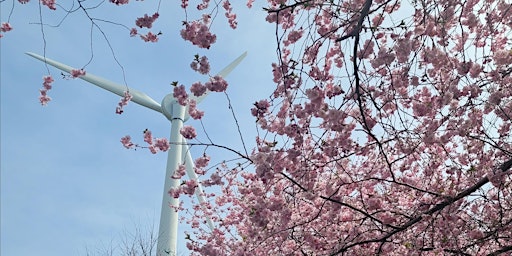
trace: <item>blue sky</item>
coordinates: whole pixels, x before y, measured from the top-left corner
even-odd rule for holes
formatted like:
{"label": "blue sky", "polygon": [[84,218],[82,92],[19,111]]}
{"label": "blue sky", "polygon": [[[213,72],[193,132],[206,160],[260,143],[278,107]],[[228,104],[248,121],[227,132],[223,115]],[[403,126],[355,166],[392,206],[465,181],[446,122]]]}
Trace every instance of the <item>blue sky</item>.
{"label": "blue sky", "polygon": [[[168,137],[171,126],[164,116],[130,102],[122,116],[114,114],[119,97],[80,80],[61,80],[60,71],[50,67],[50,72],[56,78],[49,95],[54,99],[44,108],[38,102],[39,90],[47,71],[43,63],[29,57],[24,52],[43,53],[43,41],[40,26],[35,24],[39,19],[37,0],[21,6],[17,1],[10,22],[14,28],[0,39],[1,73],[1,135],[1,255],[85,255],[87,249],[93,253],[106,247],[119,245],[127,233],[133,233],[137,227],[145,229],[154,224],[157,231],[158,225],[167,153],[153,155],[146,150],[126,150],[119,141],[122,136],[131,135],[134,141],[142,143],[142,131],[148,127],[156,137]],[[162,4],[159,19],[155,24],[155,31],[161,30],[163,34],[157,44],[147,44],[136,38],[130,38],[127,31],[120,27],[100,23],[107,33],[116,55],[125,70],[128,85],[147,93],[158,102],[173,89],[169,84],[176,80],[188,86],[195,81],[206,81],[206,77],[192,71],[188,66],[196,53],[208,55],[214,74],[247,50],[249,55],[228,78],[230,85],[228,90],[249,150],[254,146],[255,122],[250,115],[250,109],[255,101],[267,97],[272,92],[271,63],[275,61],[274,25],[264,22],[264,14],[258,6],[249,11],[242,4],[234,6],[239,18],[239,29],[230,30],[221,10],[214,23],[218,37],[217,43],[208,51],[200,50],[181,39],[179,31],[184,15],[177,2]],[[90,22],[78,12],[68,17],[59,28],[45,27],[46,49],[47,57],[78,68],[86,64],[91,56]],[[223,94],[211,94],[199,107],[207,112],[203,122],[209,135],[216,143],[242,150],[238,134]],[[94,59],[85,69],[89,72],[119,83],[123,83],[123,76],[102,36],[95,30],[92,37]],[[156,10],[156,3],[132,1],[128,6],[116,7],[109,3],[92,12],[96,17],[124,23],[132,27],[134,18]],[[52,12],[42,9],[46,24],[56,24],[63,14],[62,10]],[[227,152],[209,148],[213,163],[234,157]],[[4,0],[1,4],[1,21],[6,22],[12,3]],[[195,147],[191,150],[194,158],[202,154],[204,148]],[[183,244],[178,247],[184,255],[188,255]],[[198,127],[199,123],[190,121],[186,123]]]}

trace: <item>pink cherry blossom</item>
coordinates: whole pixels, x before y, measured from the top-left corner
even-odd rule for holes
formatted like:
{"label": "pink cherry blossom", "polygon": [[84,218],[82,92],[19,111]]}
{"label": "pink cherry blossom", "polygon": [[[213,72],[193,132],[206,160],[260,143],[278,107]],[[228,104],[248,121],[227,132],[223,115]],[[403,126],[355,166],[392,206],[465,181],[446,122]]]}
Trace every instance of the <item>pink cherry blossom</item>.
{"label": "pink cherry blossom", "polygon": [[3,32],[7,32],[12,30],[12,28],[10,24],[6,22],[4,22],[1,24],[0,31]]}
{"label": "pink cherry blossom", "polygon": [[196,180],[187,180],[184,185],[181,186],[181,191],[185,194],[190,195],[194,195],[195,191],[196,187],[197,189],[198,184]]}
{"label": "pink cherry blossom", "polygon": [[142,17],[137,18],[135,23],[136,25],[137,26],[141,28],[145,27],[149,29],[152,28],[152,25],[154,22],[159,16],[159,14],[158,13],[154,13],[151,17],[146,14]]}
{"label": "pink cherry blossom", "polygon": [[201,74],[208,74],[210,71],[210,65],[207,57],[206,56],[202,56],[200,59],[199,56],[196,56],[196,58],[190,65],[193,70],[198,72]]}
{"label": "pink cherry blossom", "polygon": [[130,31],[130,36],[133,37],[137,35],[138,33],[137,29],[135,28],[131,28]]}
{"label": "pink cherry blossom", "polygon": [[130,91],[125,91],[124,93],[124,97],[122,98],[121,99],[116,108],[116,114],[122,114],[123,112],[123,107],[127,105],[130,100],[131,100],[133,96],[128,92]]}
{"label": "pink cherry blossom", "polygon": [[135,145],[136,144],[132,143],[131,138],[128,134],[127,136],[121,138],[121,142],[125,148],[129,149],[134,147]]}
{"label": "pink cherry blossom", "polygon": [[217,75],[209,79],[211,80],[204,85],[206,86],[208,90],[215,92],[224,92],[227,88],[228,84],[227,83],[222,77]]}
{"label": "pink cherry blossom", "polygon": [[195,100],[189,100],[189,105],[188,103],[189,109],[188,107],[188,112],[191,117],[196,120],[201,119],[204,115],[204,111],[202,111],[198,110],[196,106],[197,104]]}
{"label": "pink cherry blossom", "polygon": [[110,2],[115,4],[118,5],[128,4],[129,0],[109,0]]}
{"label": "pink cherry blossom", "polygon": [[54,81],[55,80],[51,77],[53,76],[44,76],[43,79],[43,89],[40,90],[40,95],[39,100],[41,104],[41,105],[46,106],[51,99],[47,94],[50,89],[52,89],[52,84]]}
{"label": "pink cherry blossom", "polygon": [[154,141],[153,145],[159,150],[165,152],[170,149],[170,145],[167,139],[165,138],[155,138]]}
{"label": "pink cherry blossom", "polygon": [[173,90],[173,95],[176,100],[177,98],[178,103],[183,106],[186,106],[188,98],[188,94],[186,92],[185,86],[183,85],[178,85],[180,86],[175,86]]}
{"label": "pink cherry blossom", "polygon": [[181,30],[181,35],[184,40],[189,41],[194,45],[199,46],[197,47],[209,49],[212,44],[216,42],[216,35],[211,33],[208,26],[210,19],[208,16],[208,18],[198,21],[187,22],[184,24],[185,28]]}
{"label": "pink cherry blossom", "polygon": [[73,69],[72,71],[71,69],[71,74],[72,78],[77,78],[81,76],[84,76],[86,73],[87,72],[83,69]]}
{"label": "pink cherry blossom", "polygon": [[184,10],[185,9],[188,7],[188,2],[190,1],[186,0],[181,0],[182,4],[181,2],[181,6]]}
{"label": "pink cherry blossom", "polygon": [[171,197],[175,198],[179,198],[179,197],[181,193],[181,188],[177,188],[179,189],[172,189],[168,192]]}
{"label": "pink cherry blossom", "polygon": [[199,82],[195,82],[197,83],[193,83],[190,89],[194,96],[199,97],[205,94],[207,90],[206,86],[203,85]]}
{"label": "pink cherry blossom", "polygon": [[180,165],[179,164],[178,169],[177,168],[171,178],[176,179],[180,179],[184,176],[186,175],[186,166],[184,165]]}
{"label": "pink cherry blossom", "polygon": [[50,100],[51,102],[51,97],[47,96],[47,91],[44,90],[40,90],[40,95],[39,100],[41,104],[41,105],[45,106],[47,105]]}
{"label": "pink cherry blossom", "polygon": [[149,32],[145,35],[140,35],[140,37],[143,41],[148,42],[158,42],[158,34],[154,34],[151,32]]}
{"label": "pink cherry blossom", "polygon": [[252,115],[258,118],[262,118],[268,111],[270,106],[270,103],[266,100],[261,100],[258,102],[254,103],[255,108],[252,108],[251,111]]}
{"label": "pink cherry blossom", "polygon": [[185,127],[184,125],[180,131],[180,133],[184,138],[188,139],[192,139],[196,137],[197,135],[195,129],[191,126],[185,125]]}
{"label": "pink cherry blossom", "polygon": [[235,14],[232,12],[233,10],[229,1],[230,0],[224,0],[223,4],[223,8],[226,10],[225,15],[228,19],[228,22],[230,26],[232,29],[236,29],[237,25],[236,14]]}
{"label": "pink cherry blossom", "polygon": [[144,141],[150,145],[154,144],[153,143],[153,141],[152,132],[149,130],[147,129],[143,132],[144,136]]}
{"label": "pink cherry blossom", "polygon": [[41,3],[46,6],[50,9],[52,10],[56,10],[55,4],[56,4],[55,0],[40,0]]}
{"label": "pink cherry blossom", "polygon": [[201,157],[196,159],[195,162],[195,166],[198,168],[203,168],[207,166],[210,160],[210,157],[206,155],[204,155]]}

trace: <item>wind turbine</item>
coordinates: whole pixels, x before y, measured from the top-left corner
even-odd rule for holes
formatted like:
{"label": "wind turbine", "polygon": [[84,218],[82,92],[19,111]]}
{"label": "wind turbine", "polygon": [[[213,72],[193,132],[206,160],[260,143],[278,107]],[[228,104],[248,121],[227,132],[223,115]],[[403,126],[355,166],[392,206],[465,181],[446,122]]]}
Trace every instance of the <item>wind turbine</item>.
{"label": "wind turbine", "polygon": [[[127,89],[132,96],[131,101],[150,109],[162,113],[171,123],[170,143],[177,146],[169,148],[162,202],[157,248],[157,255],[176,255],[178,230],[178,214],[177,209],[179,205],[179,199],[171,196],[167,193],[172,189],[177,189],[180,185],[180,180],[171,178],[180,163],[185,162],[186,170],[189,178],[197,181],[197,176],[194,170],[194,164],[186,140],[180,133],[183,123],[189,119],[189,115],[186,107],[179,104],[172,94],[166,95],[160,104],[146,94],[137,90],[107,80],[89,73],[79,77],[82,79],[97,86],[120,96],[124,98],[124,93]],[[28,55],[42,61],[63,71],[70,73],[74,68],[58,62],[33,53],[27,52]],[[224,78],[245,58],[248,52],[245,52],[217,74]],[[202,187],[199,182],[195,192],[200,204],[206,202],[203,193]],[[199,97],[189,96],[199,104],[206,96],[209,92]],[[207,219],[207,223],[210,229],[214,229],[213,224],[210,219]]]}

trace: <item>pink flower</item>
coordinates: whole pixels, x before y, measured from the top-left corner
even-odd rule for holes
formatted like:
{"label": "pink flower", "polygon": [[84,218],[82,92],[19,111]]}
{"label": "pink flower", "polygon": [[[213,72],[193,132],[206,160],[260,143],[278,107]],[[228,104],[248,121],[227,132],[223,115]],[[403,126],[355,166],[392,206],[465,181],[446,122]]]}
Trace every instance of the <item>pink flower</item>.
{"label": "pink flower", "polygon": [[144,16],[136,19],[136,26],[140,27],[141,28],[145,27],[149,29],[151,28],[153,23],[159,16],[159,14],[157,13],[155,13],[151,16],[146,15],[148,14],[144,14]]}
{"label": "pink flower", "polygon": [[479,239],[483,237],[484,235],[481,231],[474,229],[470,231],[468,235],[470,237],[468,238],[475,239]]}
{"label": "pink flower", "polygon": [[[180,34],[184,40],[189,41],[194,45],[196,45],[201,48],[209,49],[212,44],[216,42],[216,36],[209,31],[209,28],[203,19],[203,22],[198,21],[188,22],[185,23],[185,28],[181,30]],[[205,19],[208,20],[210,19]]]}
{"label": "pink flower", "polygon": [[138,33],[137,29],[135,28],[131,28],[130,32],[130,36],[133,37],[137,35]]}
{"label": "pink flower", "polygon": [[150,130],[146,129],[144,132],[144,141],[150,145],[154,144],[153,143],[152,132]]}
{"label": "pink flower", "polygon": [[201,111],[196,108],[196,102],[195,100],[191,100],[190,99],[189,104],[188,112],[191,117],[196,120],[201,119],[204,115],[204,111]]}
{"label": "pink flower", "polygon": [[199,82],[193,83],[190,89],[194,96],[199,97],[206,93],[207,90],[206,86],[203,85]]}
{"label": "pink flower", "polygon": [[217,76],[209,79],[211,80],[204,85],[208,88],[208,90],[216,92],[224,92],[227,88],[228,84],[222,77],[217,75]]}
{"label": "pink flower", "polygon": [[210,178],[211,179],[202,182],[203,185],[208,186],[218,185],[222,185],[225,183],[223,182],[222,181],[222,177],[217,173],[213,173]]}
{"label": "pink flower", "polygon": [[121,142],[125,148],[129,149],[135,146],[131,141],[131,137],[128,135],[126,136],[121,138]]}
{"label": "pink flower", "polygon": [[0,31],[3,32],[7,32],[12,30],[12,28],[10,24],[6,22],[4,22],[1,24]]}
{"label": "pink flower", "polygon": [[41,105],[45,106],[51,99],[48,95],[47,97],[47,92],[52,88],[53,78],[50,76],[44,76],[43,79],[43,89],[40,90],[40,95],[39,100],[41,104]]}
{"label": "pink flower", "polygon": [[[202,0],[202,3],[198,4],[196,8],[198,9],[196,10],[203,10],[207,8],[208,8],[210,1],[211,0]],[[188,4],[188,0],[187,0],[187,4]]]}
{"label": "pink flower", "polygon": [[148,145],[148,148],[152,154],[156,154],[158,151],[158,147],[157,149],[154,145],[150,145],[149,147]]}
{"label": "pink flower", "polygon": [[203,168],[207,166],[210,160],[210,157],[206,155],[204,155],[201,157],[196,159],[195,162],[195,166],[198,168]]}
{"label": "pink flower", "polygon": [[132,95],[128,92],[130,91],[125,91],[124,93],[124,97],[122,98],[121,99],[116,108],[116,114],[122,114],[123,112],[123,107],[127,105],[130,100],[132,99]]}
{"label": "pink flower", "polygon": [[176,179],[181,179],[186,173],[186,166],[184,165],[180,165],[179,164],[178,169],[176,169],[174,173],[171,177],[171,178]]}
{"label": "pink flower", "polygon": [[180,105],[185,106],[186,106],[188,97],[188,95],[186,92],[184,84],[179,86],[175,86],[173,91],[173,95]]}
{"label": "pink flower", "polygon": [[284,44],[285,46],[296,43],[302,36],[303,34],[303,30],[301,29],[299,30],[294,30],[289,33],[286,41],[284,41]]}
{"label": "pink flower", "polygon": [[84,76],[86,73],[87,72],[83,69],[73,69],[71,72],[71,76],[74,78],[79,78],[77,77]]}
{"label": "pink flower", "polygon": [[198,72],[202,74],[208,74],[210,70],[210,67],[208,59],[206,56],[202,56],[199,60],[199,58],[196,54],[196,58],[190,65],[193,70]]}
{"label": "pink flower", "polygon": [[140,35],[141,39],[145,41],[146,42],[158,42],[158,34],[154,34],[151,32],[149,32],[145,35]]}
{"label": "pink flower", "polygon": [[110,2],[115,4],[118,5],[128,4],[129,0],[110,0]]}
{"label": "pink flower", "polygon": [[168,192],[171,197],[175,198],[179,198],[180,192],[181,194],[181,189],[179,188],[175,189],[172,189]]}
{"label": "pink flower", "polygon": [[55,4],[55,0],[40,0],[42,4],[47,6],[48,8],[52,10],[56,10]]}
{"label": "pink flower", "polygon": [[180,133],[184,138],[188,139],[192,139],[196,137],[197,135],[195,129],[191,126],[186,125],[181,128]]}
{"label": "pink flower", "polygon": [[168,150],[170,146],[168,140],[165,138],[158,138],[154,140],[154,146],[160,150],[164,152]]}
{"label": "pink flower", "polygon": [[194,167],[194,172],[199,175],[204,175],[206,172],[204,169],[200,168]]}
{"label": "pink flower", "polygon": [[43,90],[40,90],[40,95],[39,100],[41,104],[41,105],[46,106],[51,99],[50,97],[46,95],[47,92]]}
{"label": "pink flower", "polygon": [[51,84],[54,82],[54,78],[53,80],[52,76],[45,76],[44,78],[43,76],[44,83],[43,81],[43,86],[46,90],[50,90],[52,88]]}
{"label": "pink flower", "polygon": [[381,208],[381,201],[379,199],[375,198],[369,198],[367,201],[368,206],[367,207],[368,210],[371,211],[376,210]]}
{"label": "pink flower", "polygon": [[196,187],[198,187],[198,184],[196,180],[189,180],[185,182],[185,183],[181,188],[181,189],[184,194],[193,195],[195,192]]}
{"label": "pink flower", "polygon": [[261,100],[258,102],[254,103],[255,108],[252,108],[251,110],[251,114],[256,117],[258,118],[262,118],[264,114],[268,112],[268,108],[270,107],[270,103],[266,100]]}

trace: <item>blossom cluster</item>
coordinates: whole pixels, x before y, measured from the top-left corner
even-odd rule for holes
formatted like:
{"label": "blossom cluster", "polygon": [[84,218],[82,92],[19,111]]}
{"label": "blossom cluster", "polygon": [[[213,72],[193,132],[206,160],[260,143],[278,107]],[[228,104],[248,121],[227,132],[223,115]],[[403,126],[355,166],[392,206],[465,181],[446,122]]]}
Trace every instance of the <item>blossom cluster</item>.
{"label": "blossom cluster", "polygon": [[197,135],[195,129],[191,126],[186,125],[181,128],[180,133],[184,138],[188,139],[192,139],[196,137]]}
{"label": "blossom cluster", "polygon": [[184,22],[185,29],[184,27],[180,33],[183,39],[190,42],[194,45],[199,46],[197,47],[209,49],[212,44],[216,42],[216,35],[211,33],[208,25],[211,19],[209,15],[203,15],[203,19],[189,22]]}
{"label": "blossom cluster", "polygon": [[[0,27],[0,32],[7,32],[12,30],[12,25],[11,27],[10,23],[6,22],[2,22],[2,23]],[[0,34],[0,38],[3,37],[3,34]]]}
{"label": "blossom cluster", "polygon": [[228,22],[230,26],[232,29],[236,29],[237,25],[236,15],[237,14],[233,13],[233,9],[231,6],[231,2],[230,4],[229,0],[225,0],[223,3],[223,8],[226,10],[225,15],[228,20]]}
{"label": "blossom cluster", "polygon": [[226,80],[224,80],[224,78],[218,75],[211,77],[209,81],[205,83],[206,88],[211,91],[216,92],[224,92],[227,88],[228,84]]}
{"label": "blossom cluster", "polygon": [[[142,17],[137,18],[135,22],[135,25],[140,28],[144,28],[151,29],[153,25],[153,24],[159,16],[159,12],[156,12],[150,16],[146,14]],[[139,34],[138,30],[135,28],[131,28],[130,31],[130,36],[133,37],[137,35],[139,35],[142,40],[146,42],[158,42],[158,36],[161,35],[161,32],[154,34],[153,32],[149,31],[145,34]]]}
{"label": "blossom cluster", "polygon": [[120,140],[123,146],[128,149],[132,148],[136,146],[131,140],[131,136],[127,135],[123,137],[122,136],[121,140]]}
{"label": "blossom cluster", "polygon": [[173,95],[180,105],[185,106],[187,105],[188,99],[188,95],[187,93],[184,85],[178,85],[180,86],[175,86],[173,90]]}
{"label": "blossom cluster", "polygon": [[153,15],[149,16],[146,14],[142,17],[137,18],[135,23],[136,25],[137,26],[141,28],[145,27],[149,29],[152,28],[153,22],[159,17],[159,13],[154,13]]}
{"label": "blossom cluster", "polygon": [[[40,0],[41,3],[46,6],[50,9],[52,10],[56,10],[56,8],[55,4],[56,4],[55,0]],[[28,2],[27,0],[26,2]]]}
{"label": "blossom cluster", "polygon": [[194,60],[190,65],[190,66],[193,70],[198,72],[201,74],[208,74],[210,71],[210,65],[207,57],[205,56],[203,56],[199,58],[199,55],[196,55]]}
{"label": "blossom cluster", "polygon": [[188,112],[191,117],[196,120],[200,119],[204,116],[204,112],[196,108],[197,104],[195,100],[189,100],[188,107]]}
{"label": "blossom cluster", "polygon": [[53,76],[44,76],[43,79],[43,89],[40,89],[40,95],[39,100],[41,104],[41,105],[45,106],[51,99],[47,94],[48,91],[52,88],[52,84],[54,81],[55,80],[51,77]]}
{"label": "blossom cluster", "polygon": [[180,198],[178,197],[182,194],[185,194],[190,196],[194,195],[195,192],[197,187],[198,187],[198,184],[196,180],[187,180],[187,181],[182,184],[182,185],[175,189],[171,189],[168,194],[174,198]]}
{"label": "blossom cluster", "polygon": [[72,69],[70,74],[71,74],[72,79],[73,78],[78,78],[82,76],[86,75],[86,71],[83,69]]}
{"label": "blossom cluster", "polygon": [[110,2],[115,4],[117,5],[121,5],[128,4],[129,0],[109,0]]}
{"label": "blossom cluster", "polygon": [[151,131],[146,129],[144,132],[144,142],[146,142],[151,153],[155,154],[159,151],[163,151],[163,152],[167,151],[170,147],[170,145],[167,139],[165,138],[154,138],[152,137],[152,133]]}
{"label": "blossom cluster", "polygon": [[125,91],[123,96],[118,104],[118,106],[116,108],[116,114],[122,114],[124,112],[123,107],[127,105],[128,103],[133,97],[129,92],[130,91]]}

